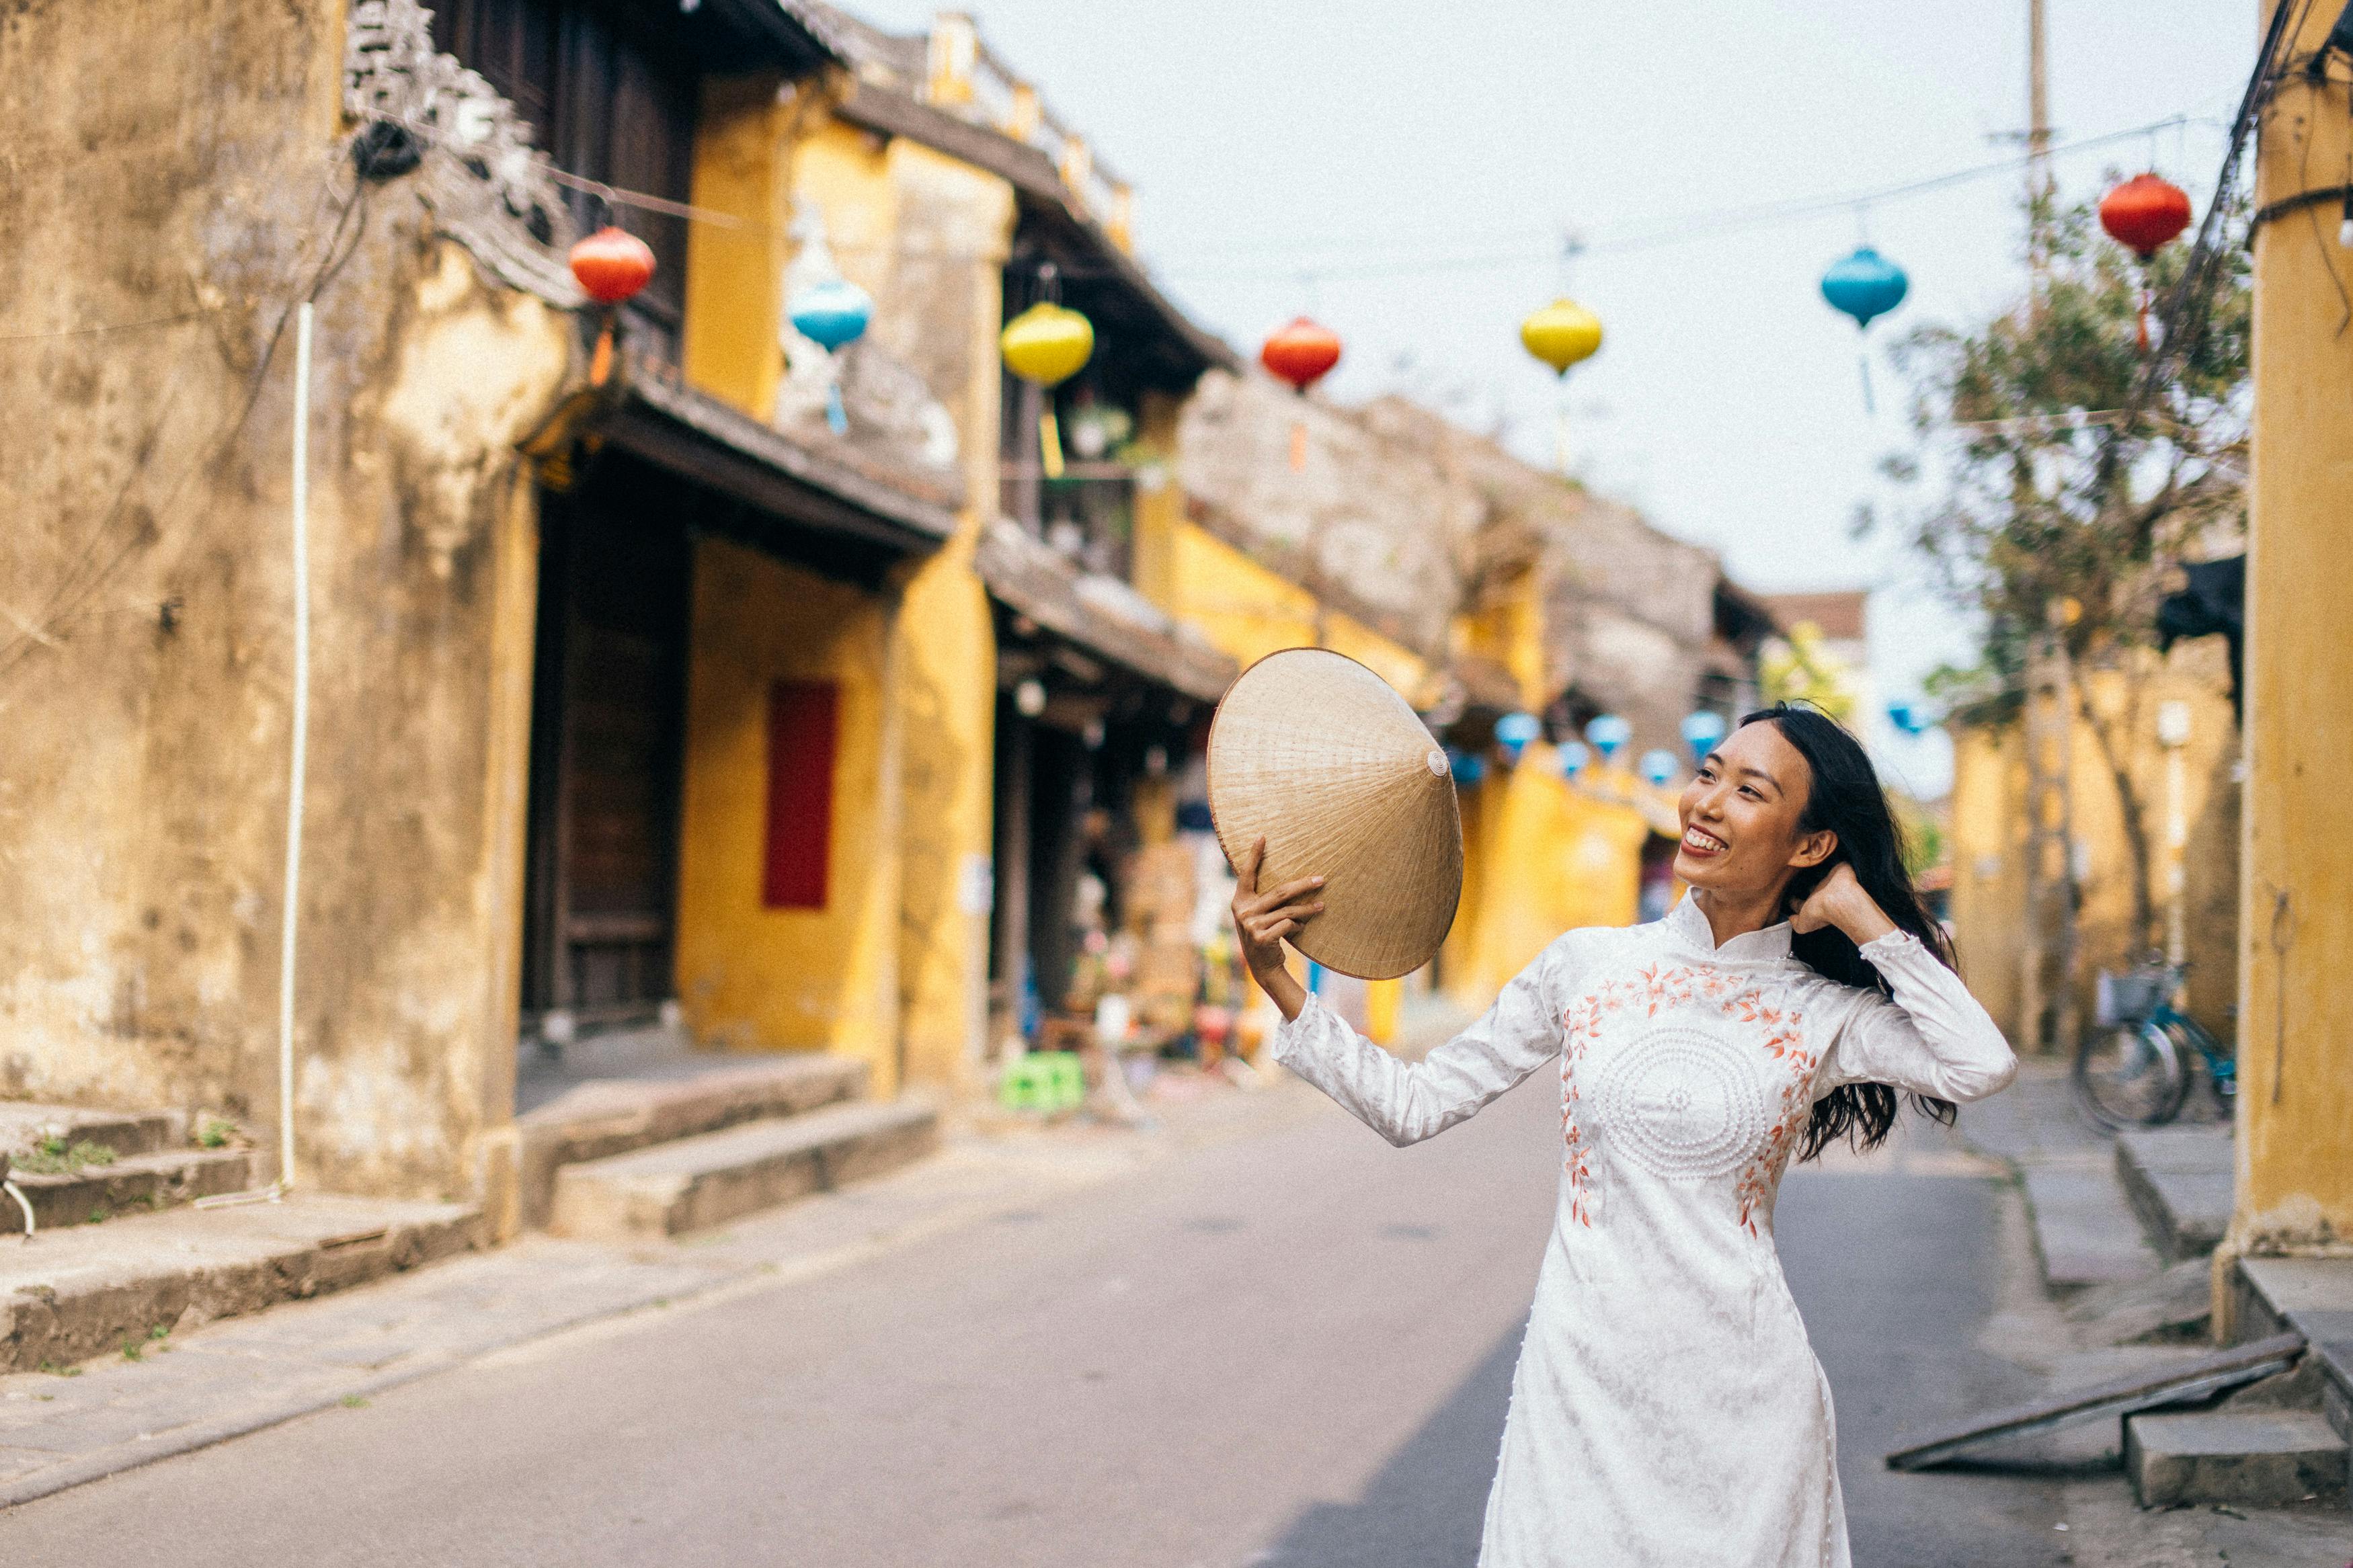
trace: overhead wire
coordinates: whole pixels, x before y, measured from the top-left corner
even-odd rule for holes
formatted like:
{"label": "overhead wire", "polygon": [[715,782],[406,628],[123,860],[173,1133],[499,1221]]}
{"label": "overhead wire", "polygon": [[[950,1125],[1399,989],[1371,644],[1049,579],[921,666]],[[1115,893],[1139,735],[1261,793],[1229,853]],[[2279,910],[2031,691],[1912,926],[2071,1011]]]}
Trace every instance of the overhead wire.
{"label": "overhead wire", "polygon": [[[1754,204],[1686,215],[1632,235],[1582,242],[1580,255],[1626,255],[1889,204],[2021,169],[2035,156],[2028,153],[1869,189]],[[1234,266],[1208,258],[1195,261],[1162,262],[1155,268],[1176,277],[1296,277],[1306,271],[1322,278],[1372,277],[1512,266],[1556,266],[1559,234],[1532,231],[1499,237],[1496,247],[1448,255],[1402,257],[1320,265],[1293,258]],[[2137,139],[2169,127],[2222,123],[2209,117],[2183,113],[2050,148],[2051,157],[2072,155]],[[1532,247],[1540,242],[1554,248],[1541,254]]]}

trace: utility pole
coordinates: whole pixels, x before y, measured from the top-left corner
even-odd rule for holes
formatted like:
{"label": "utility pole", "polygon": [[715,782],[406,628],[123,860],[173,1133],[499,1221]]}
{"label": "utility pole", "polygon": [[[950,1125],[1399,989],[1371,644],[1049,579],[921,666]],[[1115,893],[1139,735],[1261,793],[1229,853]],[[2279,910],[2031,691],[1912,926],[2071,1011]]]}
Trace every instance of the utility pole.
{"label": "utility pole", "polygon": [[2018,1029],[2021,1047],[2031,1051],[2048,1044],[2062,1054],[2072,1055],[2079,1027],[2076,924],[2079,896],[2072,822],[2074,710],[2072,672],[2060,615],[2054,615],[2052,626],[2037,635],[2028,652],[2021,730],[2027,766],[2023,859],[2025,908],[2021,942]]}
{"label": "utility pole", "polygon": [[2030,257],[2038,282],[2047,263],[2043,214],[2055,191],[2050,166],[2051,123],[2049,112],[2046,0],[2028,0],[2029,44],[2029,127],[2026,139],[2029,152],[2027,190],[2030,217]]}

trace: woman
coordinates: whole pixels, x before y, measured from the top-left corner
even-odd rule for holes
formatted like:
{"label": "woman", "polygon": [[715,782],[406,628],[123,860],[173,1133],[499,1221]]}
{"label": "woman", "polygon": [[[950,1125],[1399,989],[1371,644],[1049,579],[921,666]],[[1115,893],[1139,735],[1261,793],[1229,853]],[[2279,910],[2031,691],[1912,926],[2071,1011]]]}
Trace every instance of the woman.
{"label": "woman", "polygon": [[1566,1153],[1559,1204],[1519,1363],[1482,1537],[1482,1568],[1848,1568],[1830,1394],[1781,1273],[1772,1237],[1773,1204],[1785,1165],[1845,1136],[1870,1149],[1891,1130],[1902,1090],[1939,1120],[2008,1084],[2016,1065],[2003,1037],[1951,970],[1949,949],[1902,868],[1899,833],[1873,769],[1852,736],[1819,712],[1783,705],[1750,716],[1704,763],[1683,795],[1676,874],[1692,890],[1663,920],[1643,926],[1568,931],[1511,983],[1482,1020],[1414,1066],[1388,1056],[1320,1007],[1287,970],[1282,940],[1319,912],[1320,877],[1257,890],[1263,840],[1250,854],[1232,910],[1249,964],[1285,1017],[1274,1056],[1399,1146],[1452,1127],[1558,1054]]}

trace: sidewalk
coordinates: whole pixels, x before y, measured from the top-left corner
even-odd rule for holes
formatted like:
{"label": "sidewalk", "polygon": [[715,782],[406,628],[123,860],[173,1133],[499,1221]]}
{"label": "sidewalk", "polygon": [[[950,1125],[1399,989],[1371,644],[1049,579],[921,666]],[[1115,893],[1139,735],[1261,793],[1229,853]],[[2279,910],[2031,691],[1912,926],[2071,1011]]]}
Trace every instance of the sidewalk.
{"label": "sidewalk", "polygon": [[349,1292],[157,1338],[60,1372],[0,1376],[0,1508],[340,1405],[363,1405],[373,1394],[497,1352],[686,1302],[775,1289],[1173,1159],[1191,1148],[1253,1135],[1313,1110],[1312,1092],[1282,1074],[1271,1087],[1250,1094],[1208,1085],[1197,1096],[1152,1102],[1153,1126],[1134,1131],[1081,1121],[1048,1126],[1008,1122],[983,1112],[955,1119],[939,1154],[894,1174],[675,1241],[624,1246],[530,1237],[496,1252],[472,1254]]}

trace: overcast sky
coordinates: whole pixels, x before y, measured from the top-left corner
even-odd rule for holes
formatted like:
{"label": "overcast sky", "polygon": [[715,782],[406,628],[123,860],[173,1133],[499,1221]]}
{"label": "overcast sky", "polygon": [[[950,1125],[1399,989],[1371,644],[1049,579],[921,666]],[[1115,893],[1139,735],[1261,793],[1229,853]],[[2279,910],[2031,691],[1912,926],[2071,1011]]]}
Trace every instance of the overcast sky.
{"label": "overcast sky", "polygon": [[[1936,662],[1968,658],[1966,629],[1926,597],[1900,551],[1848,540],[1856,503],[1881,495],[1874,461],[1903,438],[1901,383],[1875,358],[1878,417],[1864,415],[1853,326],[1820,301],[1818,276],[1859,238],[1851,209],[1728,234],[1685,221],[1746,206],[1865,191],[1999,162],[2026,119],[2025,0],[1911,6],[1852,0],[1696,0],[1673,7],[1509,0],[1430,6],[1381,0],[981,0],[983,37],[1139,193],[1139,248],[1175,297],[1243,352],[1303,309],[1340,332],[1347,349],[1326,389],[1343,402],[1403,390],[1547,463],[1554,450],[1555,384],[1518,346],[1516,322],[1560,290],[1557,234],[1573,226],[1588,243],[1570,290],[1606,322],[1606,347],[1572,381],[1574,467],[1596,489],[1634,503],[1667,532],[1719,549],[1735,578],[1759,589],[1872,587],[1877,683],[1900,697]],[[2060,158],[2063,189],[2092,193],[2105,168],[2155,165],[2204,203],[2255,44],[2256,5],[2202,0],[2049,0],[2052,119],[2063,144],[2186,113],[2190,125]],[[1916,323],[1980,319],[2020,287],[2018,176],[2005,173],[1870,208],[1870,240],[1911,274],[1911,298],[1871,333],[1875,345]],[[911,0],[851,0],[860,16],[896,31],[923,30],[935,7]],[[1942,788],[1943,754],[1935,747],[1886,748],[1916,788]],[[1679,244],[1629,246],[1675,230]]]}

